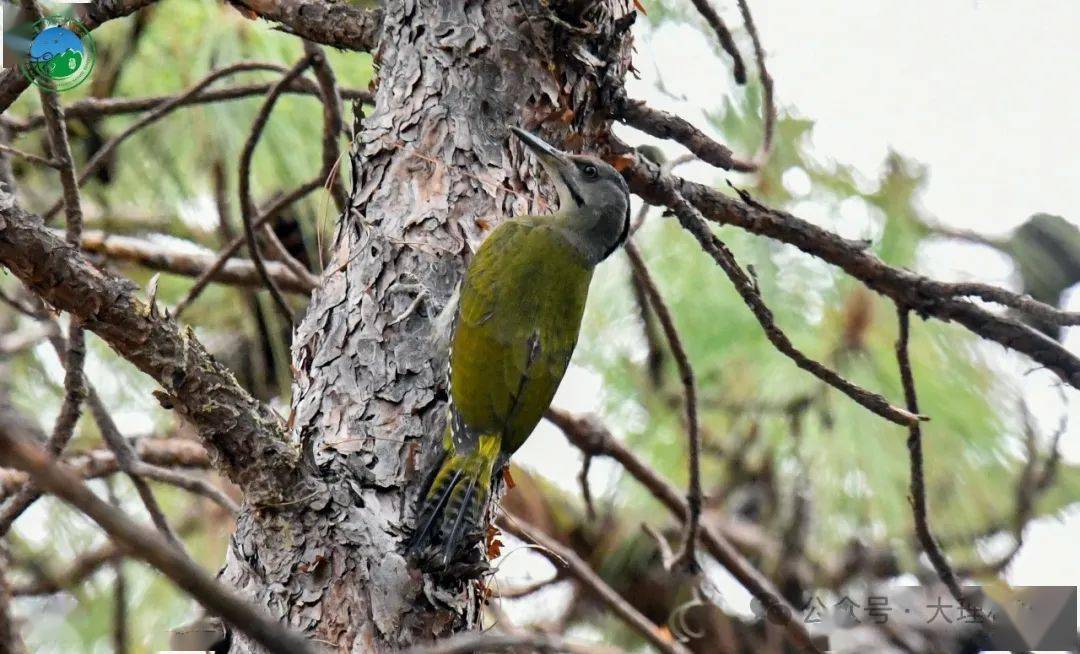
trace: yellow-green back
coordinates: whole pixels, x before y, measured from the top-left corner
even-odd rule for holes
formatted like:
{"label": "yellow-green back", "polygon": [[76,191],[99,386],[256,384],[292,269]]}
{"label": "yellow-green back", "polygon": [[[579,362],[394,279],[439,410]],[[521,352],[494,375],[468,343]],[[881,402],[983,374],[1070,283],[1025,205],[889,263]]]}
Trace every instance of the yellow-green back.
{"label": "yellow-green back", "polygon": [[504,222],[485,240],[468,268],[461,291],[459,311],[451,349],[451,400],[473,439],[482,434],[502,434],[502,455],[509,456],[522,444],[542,417],[561,381],[577,341],[592,271],[550,217],[524,217]]}

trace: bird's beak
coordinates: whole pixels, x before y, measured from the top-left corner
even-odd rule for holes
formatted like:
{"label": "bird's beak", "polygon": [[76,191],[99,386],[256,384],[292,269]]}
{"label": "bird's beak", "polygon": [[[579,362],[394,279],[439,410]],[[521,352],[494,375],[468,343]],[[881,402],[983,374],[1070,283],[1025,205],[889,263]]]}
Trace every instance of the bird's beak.
{"label": "bird's beak", "polygon": [[514,126],[510,126],[510,130],[530,149],[534,152],[544,167],[556,181],[563,182],[567,177],[567,169],[573,165],[565,154],[538,137],[526,131]]}

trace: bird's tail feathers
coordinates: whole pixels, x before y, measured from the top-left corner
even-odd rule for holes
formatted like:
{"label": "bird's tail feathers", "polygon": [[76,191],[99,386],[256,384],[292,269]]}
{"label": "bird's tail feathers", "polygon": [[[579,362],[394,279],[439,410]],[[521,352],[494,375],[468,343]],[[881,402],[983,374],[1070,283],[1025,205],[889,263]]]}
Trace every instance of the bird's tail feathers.
{"label": "bird's tail feathers", "polygon": [[417,512],[416,528],[408,548],[409,554],[422,554],[434,547],[436,552],[440,552],[444,566],[455,561],[462,546],[478,535],[483,509],[490,492],[492,471],[500,449],[500,436],[495,434],[479,436],[473,449],[457,452],[452,443],[429,488],[420,503]]}

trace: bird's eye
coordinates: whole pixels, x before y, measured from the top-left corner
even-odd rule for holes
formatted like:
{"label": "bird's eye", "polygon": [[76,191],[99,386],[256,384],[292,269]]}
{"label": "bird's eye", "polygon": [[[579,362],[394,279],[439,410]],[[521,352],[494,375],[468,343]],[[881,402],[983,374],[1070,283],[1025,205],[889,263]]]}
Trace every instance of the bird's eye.
{"label": "bird's eye", "polygon": [[581,169],[586,178],[592,179],[597,177],[598,173],[596,166],[588,164]]}

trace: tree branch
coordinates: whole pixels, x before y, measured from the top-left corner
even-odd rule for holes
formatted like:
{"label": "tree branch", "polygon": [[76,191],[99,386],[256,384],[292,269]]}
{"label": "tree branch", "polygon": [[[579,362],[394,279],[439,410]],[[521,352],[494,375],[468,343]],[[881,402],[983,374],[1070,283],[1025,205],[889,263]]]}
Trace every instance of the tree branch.
{"label": "tree branch", "polygon": [[[82,185],[105,163],[120,144],[139,130],[163,118],[179,107],[187,103],[218,79],[241,72],[256,71],[281,71],[282,67],[276,64],[257,62],[241,62],[217,70],[210,73],[187,90],[175,96],[167,102],[157,106],[110,139],[92,156],[78,176],[78,186]],[[57,202],[43,214],[47,221],[60,209],[61,203]]]}
{"label": "tree branch", "polygon": [[[925,489],[923,461],[921,425],[917,422],[910,425],[907,445],[910,458],[910,501],[912,505],[917,536],[923,548],[939,577],[959,604],[965,607],[969,604],[965,598],[953,571],[945,556],[933,536],[929,523]],[[919,410],[908,348],[909,340],[909,311],[903,307],[898,307],[899,334],[895,347],[907,408],[915,414]]]}
{"label": "tree branch", "polygon": [[759,165],[766,160],[771,150],[777,116],[774,97],[774,82],[765,65],[765,55],[756,26],[753,20],[747,0],[738,0],[740,11],[753,45],[758,72],[763,91],[763,140],[761,150],[756,159]]}
{"label": "tree branch", "polygon": [[80,252],[56,238],[37,218],[17,207],[12,196],[0,193],[0,262],[51,306],[69,312],[117,352],[164,387],[158,398],[193,423],[227,475],[249,495],[273,501],[294,476],[296,456],[275,416],[243,390],[228,369],[213,359],[193,334],[136,297],[132,283],[94,268]]}
{"label": "tree branch", "polygon": [[695,553],[698,536],[702,499],[700,463],[701,439],[698,422],[696,391],[693,371],[671,314],[634,243],[626,242],[625,249],[633,270],[646,294],[650,306],[659,320],[679,372],[684,394],[684,403],[687,426],[689,479],[687,498],[688,513],[683,542],[675,561],[695,572],[699,570]]}
{"label": "tree branch", "polygon": [[[227,265],[230,259],[246,242],[246,234],[238,236],[231,241],[217,254],[217,258],[196,280],[185,296],[177,304],[174,308],[174,316],[178,317],[201,293],[205,288]],[[316,189],[322,186],[322,177],[316,177],[285,195],[271,202],[252,222],[253,229],[260,228],[274,218],[283,208],[292,204]]]}
{"label": "tree branch", "polygon": [[268,21],[280,23],[286,31],[313,42],[337,48],[364,52],[375,50],[382,30],[383,9],[362,9],[349,3],[331,2],[324,0],[228,0],[232,4]]}
{"label": "tree branch", "polygon": [[[153,270],[197,278],[209,271],[218,259],[214,254],[193,252],[163,245],[145,239],[111,235],[103,231],[87,231],[82,238],[81,247],[84,251],[100,255],[112,260],[128,261]],[[212,282],[261,288],[263,283],[252,261],[244,259],[230,259],[213,275]],[[277,262],[265,262],[267,272],[283,291],[305,295],[309,295],[315,287],[307,280],[297,278],[284,264]]]}
{"label": "tree branch", "polygon": [[1060,326],[1075,326],[1080,325],[1080,312],[1074,312],[1062,310],[1037,300],[1029,295],[1019,294],[988,284],[972,282],[958,282],[956,283],[940,283],[939,288],[945,293],[953,297],[968,296],[978,297],[987,301],[1010,307],[1042,322]]}
{"label": "tree branch", "polygon": [[[155,110],[161,106],[179,99],[178,107],[215,103],[266,95],[273,83],[252,83],[217,89],[206,89],[193,95],[186,93],[136,98],[86,98],[75,101],[65,107],[67,120],[96,118]],[[1,121],[16,134],[37,129],[44,125],[44,118],[39,113],[23,120],[5,116]],[[321,97],[320,86],[305,78],[298,78],[289,85],[285,92],[316,97]],[[373,96],[369,91],[354,89],[342,89],[339,97],[346,100],[359,100],[366,103],[373,103]]]}
{"label": "tree branch", "polygon": [[713,7],[709,4],[708,0],[691,0],[697,10],[713,30],[723,50],[731,56],[733,65],[733,76],[737,83],[741,85],[746,83],[746,71],[744,62],[734,42],[731,32]]}
{"label": "tree branch", "polygon": [[658,650],[667,654],[688,654],[685,647],[660,633],[658,627],[640,613],[615,591],[584,561],[575,552],[518,518],[510,515],[504,515],[499,518],[499,526],[524,541],[534,543],[539,546],[538,551],[551,561],[556,567],[565,569],[568,575],[576,580],[607,605],[610,609]]}
{"label": "tree branch", "polygon": [[685,119],[667,112],[650,108],[644,102],[630,99],[620,93],[616,100],[612,116],[634,128],[658,138],[675,141],[682,145],[703,161],[719,168],[741,172],[748,172],[756,170],[756,164],[736,159],[728,147],[714,140]]}
{"label": "tree branch", "polygon": [[314,55],[309,53],[302,58],[272,87],[252,124],[251,131],[242,149],[239,165],[239,188],[240,208],[247,247],[255,267],[275,302],[291,327],[294,320],[294,315],[272,277],[269,274],[261,254],[253,223],[257,211],[251,193],[251,164],[256,147],[274,106],[288,83],[302,74],[314,59]]}
{"label": "tree branch", "polygon": [[6,552],[0,552],[0,654],[26,654],[27,651],[16,624],[11,615],[11,598],[13,594],[7,580]]}
{"label": "tree branch", "polygon": [[745,303],[760,323],[767,337],[777,350],[788,357],[798,366],[839,390],[856,402],[874,413],[892,422],[905,426],[921,418],[891,404],[882,396],[857,386],[826,366],[808,357],[796,348],[776,324],[771,311],[764,303],[756,284],[739,265],[728,248],[709,228],[700,212],[673,188],[670,184],[658,203],[670,208],[684,228],[696,238],[704,251],[709,254],[726,274]]}
{"label": "tree branch", "polygon": [[249,604],[221,586],[217,581],[156,533],[132,522],[121,513],[100,499],[72,472],[59,466],[39,448],[29,444],[20,434],[19,425],[6,420],[4,414],[0,414],[0,460],[29,474],[34,483],[63,500],[92,519],[115,541],[129,551],[131,555],[142,560],[163,574],[207,608],[275,654],[310,654],[312,650],[305,639],[281,627]]}
{"label": "tree branch", "polygon": [[[607,456],[616,460],[655,497],[681,521],[688,520],[689,508],[677,489],[622,444],[593,416],[576,416],[552,406],[544,416],[559,428],[571,443],[584,452],[597,456]],[[792,642],[805,651],[821,654],[803,625],[795,619],[797,613],[773,587],[771,582],[748,562],[730,543],[707,524],[703,524],[698,534],[707,551],[754,597],[769,610],[769,616],[783,628]]]}
{"label": "tree branch", "polygon": [[[87,392],[83,369],[85,357],[85,335],[79,319],[72,315],[68,329],[67,341],[62,350],[62,363],[65,370],[64,383],[64,396],[59,414],[46,445],[50,453],[55,456],[62,452],[72,437],[82,412],[82,408]],[[83,219],[80,199],[63,109],[55,92],[41,87],[39,91],[53,158],[57,159],[63,193],[62,198],[66,219],[65,240],[68,244],[77,245],[81,237]],[[6,534],[19,516],[40,497],[40,493],[32,484],[27,484],[0,509],[0,535]],[[36,20],[42,20],[41,11],[34,0],[24,0],[23,7]]]}
{"label": "tree branch", "polygon": [[[712,188],[662,173],[659,167],[639,156],[636,163],[624,171],[632,191],[651,204],[663,205],[673,188],[709,220],[721,224],[729,224],[794,246],[806,253],[837,266],[875,291],[924,316],[931,316],[946,322],[955,320],[980,336],[1026,355],[1052,370],[1073,387],[1080,388],[1080,358],[1033,328],[1009,317],[996,315],[970,302],[954,298],[948,291],[948,285],[915,273],[890,266],[866,249],[864,244],[853,242],[785,212],[765,207],[745,194],[738,199],[727,196]],[[630,151],[625,145],[619,144],[621,151]]]}

